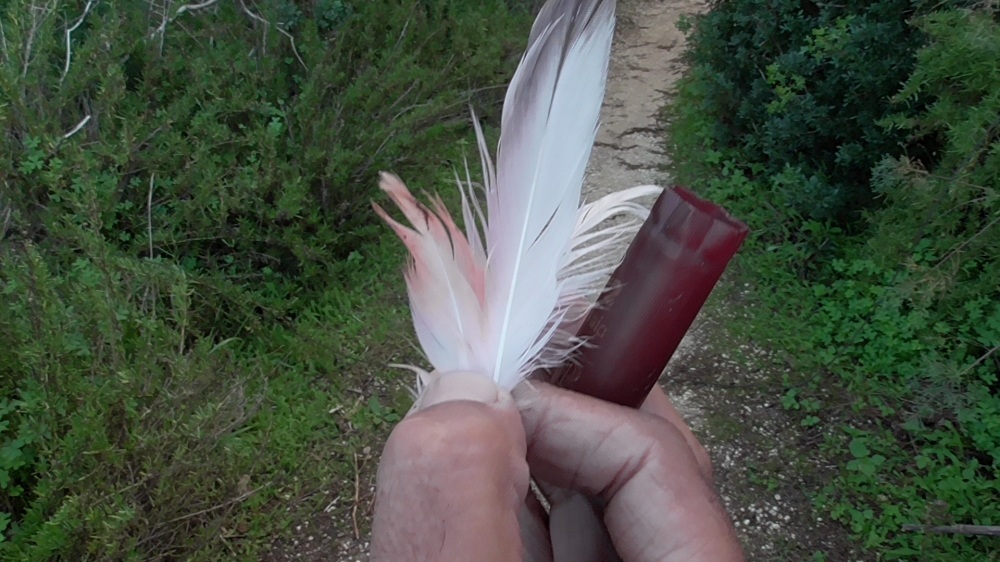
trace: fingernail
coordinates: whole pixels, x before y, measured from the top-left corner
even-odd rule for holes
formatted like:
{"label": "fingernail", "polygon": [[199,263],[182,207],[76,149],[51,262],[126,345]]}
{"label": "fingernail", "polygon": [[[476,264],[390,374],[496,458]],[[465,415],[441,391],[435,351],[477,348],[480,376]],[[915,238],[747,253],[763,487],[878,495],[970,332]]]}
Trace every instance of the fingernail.
{"label": "fingernail", "polygon": [[422,410],[441,403],[459,400],[467,400],[490,404],[494,404],[500,402],[500,389],[491,379],[484,375],[467,372],[459,372],[442,374],[431,383],[420,397],[418,406],[413,410]]}
{"label": "fingernail", "polygon": [[530,380],[525,380],[520,383],[511,391],[511,395],[517,407],[522,410],[530,407],[539,401],[540,395],[538,388]]}

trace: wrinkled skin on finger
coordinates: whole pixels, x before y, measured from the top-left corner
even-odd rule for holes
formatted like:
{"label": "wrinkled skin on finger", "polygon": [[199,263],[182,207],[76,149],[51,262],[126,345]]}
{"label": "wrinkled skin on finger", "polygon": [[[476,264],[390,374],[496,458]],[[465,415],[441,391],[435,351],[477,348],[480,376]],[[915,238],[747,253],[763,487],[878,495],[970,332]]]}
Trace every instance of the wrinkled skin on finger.
{"label": "wrinkled skin on finger", "polygon": [[[515,390],[528,440],[528,458],[533,474],[551,495],[552,505],[548,520],[554,562],[570,561],[605,562],[622,559],[628,562],[659,561],[744,560],[731,523],[711,486],[711,466],[705,451],[658,387],[638,412],[538,383]],[[532,543],[525,541],[527,560],[546,560],[543,551],[531,552]],[[601,527],[600,510],[579,493],[599,499],[607,535]],[[525,519],[531,525],[545,525],[543,516]],[[607,539],[613,541],[616,548],[608,548]]]}
{"label": "wrinkled skin on finger", "polygon": [[421,407],[398,424],[386,444],[379,466],[371,551],[372,562],[427,561],[519,561],[523,559],[518,517],[528,491],[528,472],[524,432],[518,412],[509,394],[494,387],[483,387],[478,381],[489,381],[484,376],[472,374],[473,379],[448,379],[440,388],[432,386],[421,396]]}

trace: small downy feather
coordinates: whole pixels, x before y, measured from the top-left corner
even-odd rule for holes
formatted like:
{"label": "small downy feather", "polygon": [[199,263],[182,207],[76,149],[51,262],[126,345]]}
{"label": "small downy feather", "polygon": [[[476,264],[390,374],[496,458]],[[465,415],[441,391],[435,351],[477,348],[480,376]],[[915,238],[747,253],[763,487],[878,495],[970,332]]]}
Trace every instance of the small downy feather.
{"label": "small downy feather", "polygon": [[[434,197],[429,208],[413,197],[399,178],[383,173],[380,185],[407,218],[410,228],[396,221],[374,202],[372,206],[404,242],[411,256],[405,275],[415,330],[423,350],[436,372],[473,371],[492,378],[498,385],[509,390],[532,371],[561,364],[579,343],[565,327],[586,315],[603,282],[617,264],[609,257],[622,238],[631,235],[649,211],[635,201],[662,191],[656,186],[638,186],[581,206],[581,187],[596,133],[604,92],[614,26],[615,0],[550,0],[541,10],[531,31],[528,46],[505,97],[496,167],[477,119],[472,115],[481,161],[486,210],[485,214],[467,168],[465,182],[455,177],[461,192],[464,233],[457,227],[440,199]],[[607,219],[624,214],[635,220],[603,226]],[[426,384],[427,373],[414,367]]]}

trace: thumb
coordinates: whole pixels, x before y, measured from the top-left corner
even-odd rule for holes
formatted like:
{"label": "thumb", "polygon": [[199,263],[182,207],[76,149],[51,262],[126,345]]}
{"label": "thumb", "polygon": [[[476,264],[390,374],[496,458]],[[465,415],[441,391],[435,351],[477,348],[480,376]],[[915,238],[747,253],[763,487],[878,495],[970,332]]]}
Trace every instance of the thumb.
{"label": "thumb", "polygon": [[428,385],[409,414],[395,427],[384,448],[377,475],[377,488],[372,537],[372,561],[472,560],[496,561],[521,560],[521,547],[517,515],[528,488],[525,435],[518,411],[510,394],[496,386],[488,377],[474,373],[461,372],[439,374]]}
{"label": "thumb", "polygon": [[471,372],[462,371],[445,373],[439,373],[435,371],[429,375],[431,380],[417,399],[411,409],[410,413],[414,413],[431,407],[440,404],[453,401],[472,401],[495,406],[501,409],[516,408],[510,393],[498,387],[492,379],[487,376]]}

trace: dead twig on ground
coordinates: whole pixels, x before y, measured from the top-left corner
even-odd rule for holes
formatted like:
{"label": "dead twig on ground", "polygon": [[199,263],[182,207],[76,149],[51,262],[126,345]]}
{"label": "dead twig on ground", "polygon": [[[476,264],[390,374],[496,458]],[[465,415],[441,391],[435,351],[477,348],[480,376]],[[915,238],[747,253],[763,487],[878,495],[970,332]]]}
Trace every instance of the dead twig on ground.
{"label": "dead twig on ground", "polygon": [[913,524],[904,524],[901,530],[909,532],[921,532],[937,534],[954,534],[984,536],[1000,536],[1000,526],[960,525],[936,526]]}
{"label": "dead twig on ground", "polygon": [[355,451],[353,454],[354,478],[354,494],[351,514],[354,534],[356,540],[360,540],[360,534],[357,519],[357,513],[360,497],[360,469],[358,463],[358,456]]}

